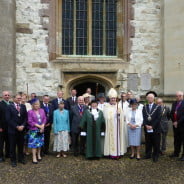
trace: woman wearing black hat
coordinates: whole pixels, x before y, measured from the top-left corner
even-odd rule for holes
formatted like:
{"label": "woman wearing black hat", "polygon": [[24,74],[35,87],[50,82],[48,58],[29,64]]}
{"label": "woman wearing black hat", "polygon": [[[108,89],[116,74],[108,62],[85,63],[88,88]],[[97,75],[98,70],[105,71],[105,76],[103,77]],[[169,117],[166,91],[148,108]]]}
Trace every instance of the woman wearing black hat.
{"label": "woman wearing black hat", "polygon": [[130,103],[131,108],[128,109],[126,115],[126,120],[128,127],[128,136],[129,144],[131,147],[131,154],[130,158],[132,159],[135,158],[135,152],[137,149],[137,154],[136,159],[139,160],[140,160],[140,154],[141,136],[141,128],[143,121],[142,111],[141,110],[137,108],[138,104],[136,100],[137,99],[132,99],[131,98]]}

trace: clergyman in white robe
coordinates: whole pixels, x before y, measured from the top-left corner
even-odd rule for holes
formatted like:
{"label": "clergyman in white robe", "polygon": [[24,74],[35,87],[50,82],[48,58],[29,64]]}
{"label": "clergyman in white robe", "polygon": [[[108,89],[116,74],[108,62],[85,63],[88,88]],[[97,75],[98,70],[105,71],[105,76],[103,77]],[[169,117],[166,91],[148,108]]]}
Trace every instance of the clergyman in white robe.
{"label": "clergyman in white robe", "polygon": [[[106,156],[110,156],[113,158],[119,157],[125,153],[127,152],[128,141],[127,134],[127,125],[125,121],[124,120],[124,114],[121,105],[116,103],[115,105],[112,105],[109,103],[104,106],[104,111],[103,109],[106,126],[105,138],[104,149],[104,155]],[[119,118],[119,121],[117,121],[117,118]],[[117,115],[117,111],[118,113],[120,115]]]}

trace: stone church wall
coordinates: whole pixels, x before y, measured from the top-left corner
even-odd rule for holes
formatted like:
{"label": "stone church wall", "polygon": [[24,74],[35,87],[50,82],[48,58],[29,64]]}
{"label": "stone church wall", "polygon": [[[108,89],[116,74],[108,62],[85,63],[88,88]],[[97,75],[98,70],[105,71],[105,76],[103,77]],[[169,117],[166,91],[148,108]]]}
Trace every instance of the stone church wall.
{"label": "stone church wall", "polygon": [[[17,91],[26,91],[26,87],[28,83],[29,94],[30,93],[35,91],[38,95],[42,95],[46,93],[55,97],[55,93],[59,84],[60,74],[57,70],[52,67],[52,63],[49,62],[48,57],[48,47],[46,43],[46,39],[48,36],[48,31],[43,28],[40,16],[40,10],[48,8],[48,4],[43,4],[38,0],[16,0],[17,11],[16,13],[17,23],[16,46],[17,47],[16,58],[17,66],[16,64],[17,74],[17,79],[16,81]],[[43,21],[49,21],[46,17]]]}
{"label": "stone church wall", "polygon": [[135,36],[132,40],[132,48],[130,64],[128,73],[138,74],[138,85],[137,90],[143,94],[146,92],[144,91],[151,89],[156,91],[159,93],[163,93],[162,72],[161,50],[161,0],[136,0],[136,2],[133,7],[134,7],[134,20],[132,20],[132,24],[135,28]]}
{"label": "stone church wall", "polygon": [[[44,3],[40,0],[16,0],[16,20],[17,27],[16,40],[16,68],[17,74],[16,83],[17,91],[26,91],[27,82],[29,87],[29,93],[35,92],[39,95],[43,95],[46,91],[49,95],[54,96],[62,80],[61,70],[55,64],[49,61],[48,47],[47,40],[49,34],[48,30],[43,27],[43,24],[48,24],[49,20],[48,16],[40,17],[40,16],[43,9],[49,9],[49,3]],[[160,93],[163,93],[162,75],[161,70],[162,65],[160,53],[161,49],[160,47],[161,41],[161,0],[135,0],[135,4],[133,5],[134,11],[134,18],[131,22],[135,29],[135,37],[131,39],[132,43],[130,59],[128,66],[124,68],[119,67],[117,74],[117,80],[120,85],[119,90],[125,90],[130,89],[134,91],[138,91],[139,94],[144,94],[146,90],[153,89]]]}

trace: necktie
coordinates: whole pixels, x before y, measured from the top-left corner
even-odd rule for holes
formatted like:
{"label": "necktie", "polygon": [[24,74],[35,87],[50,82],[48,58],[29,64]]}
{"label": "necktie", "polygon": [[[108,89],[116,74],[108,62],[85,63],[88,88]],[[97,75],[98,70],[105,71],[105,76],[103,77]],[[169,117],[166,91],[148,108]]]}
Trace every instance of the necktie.
{"label": "necktie", "polygon": [[45,104],[45,109],[47,114],[49,111],[48,104]]}
{"label": "necktie", "polygon": [[79,105],[79,112],[82,117],[83,112],[83,108],[82,105]]}
{"label": "necktie", "polygon": [[20,112],[20,105],[18,103],[16,106],[17,111]]}
{"label": "necktie", "polygon": [[152,104],[149,104],[149,110],[151,113],[152,105]]}

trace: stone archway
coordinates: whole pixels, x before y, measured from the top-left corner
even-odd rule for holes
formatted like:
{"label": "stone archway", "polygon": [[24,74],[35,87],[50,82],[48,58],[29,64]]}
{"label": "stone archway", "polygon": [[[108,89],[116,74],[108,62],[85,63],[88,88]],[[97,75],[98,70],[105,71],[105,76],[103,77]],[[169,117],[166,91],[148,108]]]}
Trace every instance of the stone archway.
{"label": "stone archway", "polygon": [[65,87],[66,93],[67,94],[69,94],[69,91],[74,88],[76,88],[78,91],[79,92],[78,95],[82,95],[88,87],[92,89],[92,93],[95,97],[99,92],[103,92],[106,95],[108,91],[113,85],[112,81],[111,81],[105,77],[100,76],[100,75],[93,74],[89,75],[87,74],[78,75],[75,79],[71,79],[65,83],[66,89]]}
{"label": "stone archway", "polygon": [[77,91],[78,95],[79,96],[83,95],[86,91],[87,88],[91,88],[92,92],[92,95],[97,96],[98,93],[105,93],[105,88],[102,84],[90,81],[88,82],[84,82],[73,86],[73,89],[74,87]]}

